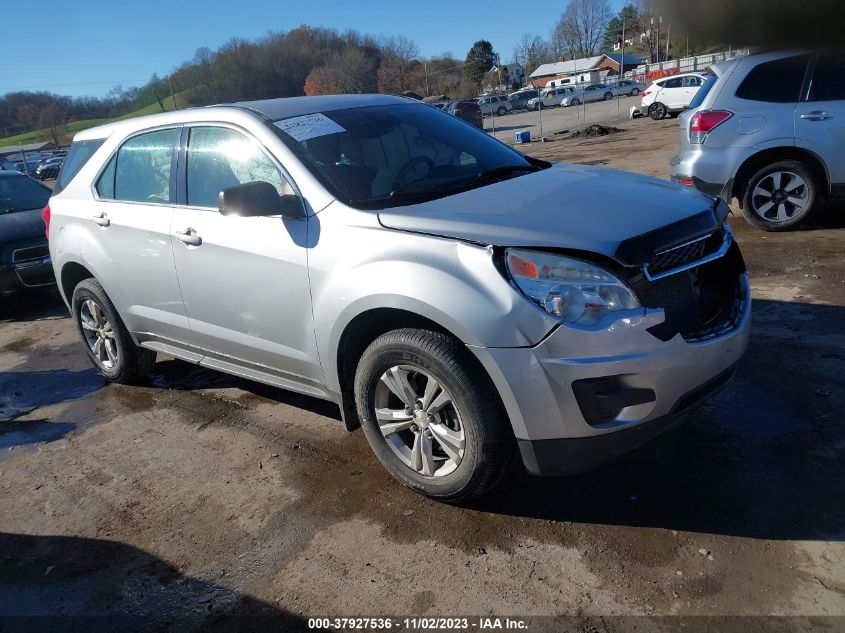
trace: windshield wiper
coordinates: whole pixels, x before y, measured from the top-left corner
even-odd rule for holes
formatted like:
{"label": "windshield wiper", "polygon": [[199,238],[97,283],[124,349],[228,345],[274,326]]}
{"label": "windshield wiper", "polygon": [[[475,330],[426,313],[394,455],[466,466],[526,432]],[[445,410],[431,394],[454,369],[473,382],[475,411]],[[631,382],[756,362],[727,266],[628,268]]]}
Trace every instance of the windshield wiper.
{"label": "windshield wiper", "polygon": [[535,172],[540,170],[541,168],[537,166],[528,164],[529,165],[508,165],[482,170],[477,177],[482,180],[486,180],[521,171]]}

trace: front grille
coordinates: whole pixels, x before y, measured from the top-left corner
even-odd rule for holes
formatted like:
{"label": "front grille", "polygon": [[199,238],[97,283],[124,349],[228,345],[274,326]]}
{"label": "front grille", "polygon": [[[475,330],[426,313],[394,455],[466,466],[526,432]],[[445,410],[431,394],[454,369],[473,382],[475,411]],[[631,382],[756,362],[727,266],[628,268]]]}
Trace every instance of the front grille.
{"label": "front grille", "polygon": [[648,277],[655,279],[670,274],[674,271],[694,263],[708,256],[718,252],[725,242],[727,236],[724,224],[714,232],[691,241],[656,253],[645,269]]}
{"label": "front grille", "polygon": [[735,328],[744,311],[745,291],[742,282],[745,265],[736,242],[731,242],[727,252],[722,256],[671,274],[655,278],[642,273],[634,274],[628,281],[643,306],[651,308],[662,308],[666,314],[664,322],[650,328],[649,332],[661,340],[668,341],[679,333],[688,341],[702,340],[723,334]]}
{"label": "front grille", "polygon": [[49,255],[49,248],[47,244],[40,245],[16,249],[12,253],[12,262],[17,263],[40,259]]}

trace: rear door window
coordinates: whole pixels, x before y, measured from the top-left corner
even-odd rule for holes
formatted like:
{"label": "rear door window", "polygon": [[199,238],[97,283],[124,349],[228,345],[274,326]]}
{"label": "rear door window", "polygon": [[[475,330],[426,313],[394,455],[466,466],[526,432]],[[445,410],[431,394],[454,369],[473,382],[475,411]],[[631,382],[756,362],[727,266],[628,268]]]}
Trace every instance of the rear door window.
{"label": "rear door window", "polygon": [[673,79],[666,80],[663,84],[663,88],[669,89],[674,88],[678,88],[682,87],[682,78],[671,78]]}
{"label": "rear door window", "polygon": [[180,134],[178,127],[141,134],[126,141],[109,163],[97,183],[97,191],[101,198],[111,198],[122,201],[156,203],[174,203],[173,181],[172,177],[174,157]]}
{"label": "rear door window", "polygon": [[52,192],[56,194],[65,188],[99,148],[101,147],[105,139],[95,139],[93,140],[77,141],[72,144],[58,176]]}
{"label": "rear door window", "polygon": [[767,102],[782,103],[798,102],[803,84],[809,55],[802,55],[766,62],[760,63],[751,70],[737,89],[736,96],[743,99]]}
{"label": "rear door window", "polygon": [[819,58],[816,62],[808,97],[808,101],[830,101],[845,100],[845,56],[841,55],[832,56],[826,55]]}

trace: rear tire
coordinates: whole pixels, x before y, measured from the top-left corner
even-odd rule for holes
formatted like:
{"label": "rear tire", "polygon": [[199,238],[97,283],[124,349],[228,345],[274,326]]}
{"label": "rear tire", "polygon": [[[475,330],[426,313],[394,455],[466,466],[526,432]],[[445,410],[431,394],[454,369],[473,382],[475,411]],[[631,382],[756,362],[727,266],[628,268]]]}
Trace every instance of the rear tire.
{"label": "rear tire", "polygon": [[514,441],[506,414],[489,379],[473,361],[466,348],[453,338],[438,332],[415,329],[401,329],[385,333],[370,344],[361,357],[356,372],[354,389],[358,414],[367,440],[382,465],[402,484],[425,495],[445,502],[458,503],[484,494],[500,481],[513,461]]}
{"label": "rear tire", "polygon": [[805,222],[816,213],[821,205],[821,200],[819,179],[815,171],[805,163],[794,160],[786,160],[767,164],[751,175],[742,193],[742,214],[749,223],[767,231],[774,232],[790,230]]}
{"label": "rear tire", "polygon": [[613,96],[612,93],[609,92],[604,94],[603,99],[606,101],[612,100]]}
{"label": "rear tire", "polygon": [[113,305],[100,284],[92,277],[80,282],[73,291],[71,302],[72,316],[85,346],[89,358],[100,375],[110,382],[130,384],[145,376],[151,372],[156,360],[156,353],[135,344]]}
{"label": "rear tire", "polygon": [[507,110],[505,107],[501,106],[497,109],[497,115],[499,116],[503,116],[505,113],[506,115]]}
{"label": "rear tire", "polygon": [[649,109],[649,114],[653,120],[661,120],[665,118],[668,114],[668,110],[664,104],[658,102],[651,105]]}
{"label": "rear tire", "polygon": [[635,96],[639,95],[640,92],[638,88],[633,88],[630,93],[630,96]]}

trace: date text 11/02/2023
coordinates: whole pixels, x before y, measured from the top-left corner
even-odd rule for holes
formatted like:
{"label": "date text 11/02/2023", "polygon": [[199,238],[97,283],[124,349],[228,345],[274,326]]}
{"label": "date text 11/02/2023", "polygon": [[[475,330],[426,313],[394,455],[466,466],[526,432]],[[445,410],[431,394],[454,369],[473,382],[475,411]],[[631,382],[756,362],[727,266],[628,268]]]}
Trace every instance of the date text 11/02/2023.
{"label": "date text 11/02/2023", "polygon": [[388,630],[392,629],[409,630],[428,630],[435,631],[476,629],[481,630],[525,630],[529,627],[525,620],[512,618],[486,617],[469,618],[465,617],[402,617],[398,618],[384,617],[373,617],[321,618],[308,618],[308,629],[350,630]]}

